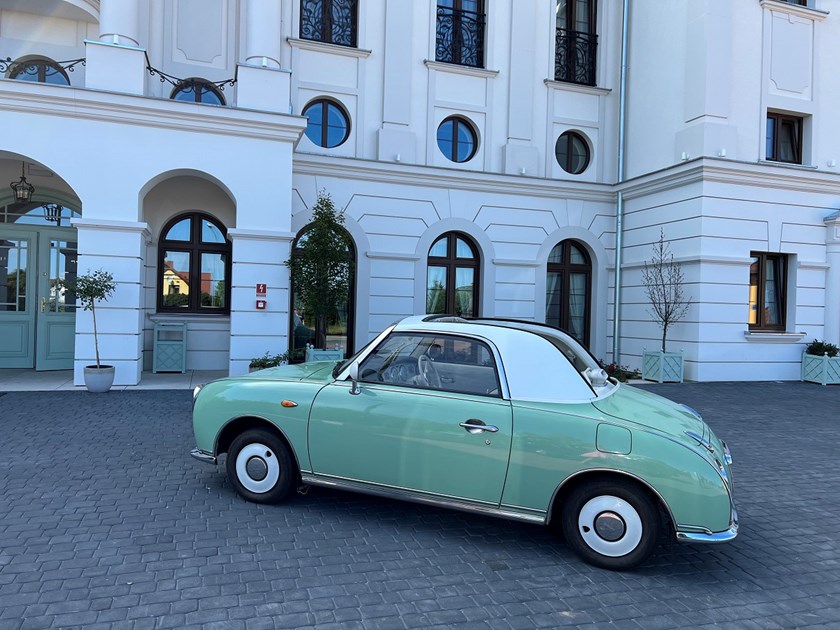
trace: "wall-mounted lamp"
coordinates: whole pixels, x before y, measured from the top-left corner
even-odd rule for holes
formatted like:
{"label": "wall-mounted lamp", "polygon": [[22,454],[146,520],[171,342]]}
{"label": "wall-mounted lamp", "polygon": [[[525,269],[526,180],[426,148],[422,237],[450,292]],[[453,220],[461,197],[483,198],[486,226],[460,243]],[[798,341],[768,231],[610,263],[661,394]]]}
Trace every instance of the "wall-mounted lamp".
{"label": "wall-mounted lamp", "polygon": [[690,155],[686,152],[684,150],[681,154],[681,160],[685,161],[689,159]]}
{"label": "wall-mounted lamp", "polygon": [[725,148],[723,148],[718,151],[718,157],[725,158],[727,155],[727,153]]}
{"label": "wall-mounted lamp", "polygon": [[525,175],[527,173],[527,169],[525,167],[521,167],[519,170],[519,174],[521,175]]}
{"label": "wall-mounted lamp", "polygon": [[397,162],[401,162],[401,154],[399,153],[398,152],[395,156],[394,160]]}
{"label": "wall-mounted lamp", "polygon": [[832,159],[827,162],[827,167],[832,168],[836,167],[836,161],[833,159]]}
{"label": "wall-mounted lamp", "polygon": [[59,204],[53,203],[43,203],[42,207],[44,211],[44,216],[47,221],[59,224],[61,217],[61,213],[64,207]]}

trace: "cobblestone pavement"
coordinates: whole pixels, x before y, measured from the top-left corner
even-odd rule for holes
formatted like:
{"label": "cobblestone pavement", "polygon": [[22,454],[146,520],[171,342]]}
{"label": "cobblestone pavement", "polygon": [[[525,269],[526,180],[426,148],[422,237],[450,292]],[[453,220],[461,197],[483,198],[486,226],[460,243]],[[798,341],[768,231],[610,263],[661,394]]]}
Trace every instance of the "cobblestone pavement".
{"label": "cobblestone pavement", "polygon": [[553,627],[633,628],[718,627],[745,628],[840,627],[840,388],[797,383],[649,385],[651,390],[694,406],[732,447],[742,534],[731,545],[663,547],[644,567],[622,574],[588,567],[544,528],[317,488],[283,505],[265,507],[247,503],[235,495],[221,468],[191,460],[190,394],[183,391],[12,393],[0,396],[0,629],[47,628],[413,628],[417,627],[516,628]]}

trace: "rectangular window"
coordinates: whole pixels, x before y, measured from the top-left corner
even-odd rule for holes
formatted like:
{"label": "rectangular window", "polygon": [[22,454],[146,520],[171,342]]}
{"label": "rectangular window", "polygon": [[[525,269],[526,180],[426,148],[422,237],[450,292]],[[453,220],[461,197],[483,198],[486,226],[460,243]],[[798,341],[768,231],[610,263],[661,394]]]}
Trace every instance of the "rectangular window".
{"label": "rectangular window", "polygon": [[300,38],[350,47],[357,47],[357,8],[358,0],[301,0]]}
{"label": "rectangular window", "polygon": [[484,67],[484,35],[485,17],[483,0],[439,0],[437,4],[436,47],[436,61],[474,67]]}
{"label": "rectangular window", "polygon": [[592,86],[596,85],[596,57],[597,49],[596,20],[596,0],[556,0],[555,65],[555,80]]}
{"label": "rectangular window", "polygon": [[765,158],[770,161],[775,161],[789,163],[802,164],[802,140],[803,118],[774,112],[768,112],[766,127],[766,153]]}
{"label": "rectangular window", "polygon": [[784,331],[786,327],[785,321],[787,281],[787,255],[751,252],[752,261],[750,267],[749,312],[749,318],[748,322],[750,330]]}

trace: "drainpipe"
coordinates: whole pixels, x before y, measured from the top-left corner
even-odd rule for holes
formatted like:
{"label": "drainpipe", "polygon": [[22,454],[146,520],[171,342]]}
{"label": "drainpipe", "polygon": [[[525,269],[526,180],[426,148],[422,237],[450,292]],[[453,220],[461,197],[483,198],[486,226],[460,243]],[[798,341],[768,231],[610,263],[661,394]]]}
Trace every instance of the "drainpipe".
{"label": "drainpipe", "polygon": [[[629,0],[623,0],[619,101],[619,123],[617,181],[619,186],[623,183],[625,176],[625,133],[626,99],[627,59],[629,9]],[[623,220],[624,206],[623,191],[619,189],[617,198],[616,221],[615,276],[614,289],[614,315],[613,338],[613,360],[616,364],[620,363],[620,343],[621,285],[623,250]]]}

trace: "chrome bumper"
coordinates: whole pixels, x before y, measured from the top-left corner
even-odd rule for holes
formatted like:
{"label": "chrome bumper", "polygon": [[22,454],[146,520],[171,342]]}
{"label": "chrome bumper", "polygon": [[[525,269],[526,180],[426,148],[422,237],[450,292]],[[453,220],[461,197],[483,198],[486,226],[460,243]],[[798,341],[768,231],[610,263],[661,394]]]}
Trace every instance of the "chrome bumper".
{"label": "chrome bumper", "polygon": [[713,532],[698,533],[700,532],[684,532],[676,531],[676,539],[681,542],[702,543],[717,543],[728,542],[737,537],[739,527],[737,511],[733,508],[732,510],[730,526],[726,531],[711,533]]}
{"label": "chrome bumper", "polygon": [[213,464],[213,465],[217,464],[217,458],[211,454],[201,450],[197,448],[193,448],[190,453],[191,456],[199,461],[206,463]]}

